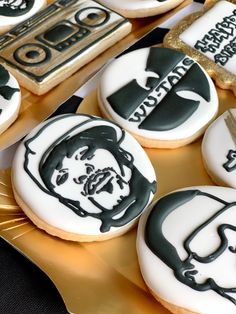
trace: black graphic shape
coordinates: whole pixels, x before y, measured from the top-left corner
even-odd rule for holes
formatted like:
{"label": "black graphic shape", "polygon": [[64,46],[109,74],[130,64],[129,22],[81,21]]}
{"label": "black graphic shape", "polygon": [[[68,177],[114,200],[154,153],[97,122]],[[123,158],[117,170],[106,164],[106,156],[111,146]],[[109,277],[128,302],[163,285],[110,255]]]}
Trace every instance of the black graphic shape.
{"label": "black graphic shape", "polygon": [[[9,72],[1,65],[0,66],[0,96],[7,100],[10,100],[14,94],[15,93],[21,91],[17,88],[13,88],[9,86],[7,86],[7,84],[10,78]],[[0,113],[1,115],[2,110],[1,108]]]}
{"label": "black graphic shape", "polygon": [[49,49],[43,45],[34,43],[35,44],[26,44],[17,48],[13,55],[14,55],[15,60],[19,63],[23,65],[32,67],[41,65],[42,64],[47,63],[51,58],[51,53]]}
{"label": "black graphic shape", "polygon": [[228,172],[231,172],[235,170],[236,168],[236,151],[234,150],[229,150],[229,151],[226,157],[227,157],[228,161],[223,164],[224,169]]}
{"label": "black graphic shape", "polygon": [[[208,278],[202,283],[197,283],[194,277],[198,272],[191,262],[194,260],[200,263],[211,263],[221,256],[228,247],[232,251],[229,246],[227,237],[225,233],[228,230],[236,231],[236,226],[224,223],[218,226],[216,233],[218,235],[220,244],[214,251],[207,256],[201,256],[192,251],[190,247],[191,243],[198,234],[202,230],[210,224],[222,214],[236,205],[236,202],[227,202],[211,194],[203,192],[199,190],[187,190],[183,191],[175,192],[164,197],[156,203],[151,212],[146,223],[145,230],[145,241],[150,250],[163,261],[166,265],[172,269],[177,280],[197,291],[202,291],[213,290],[221,296],[227,299],[236,305],[236,298],[231,294],[236,292],[236,287],[224,287],[217,285],[213,278]],[[203,223],[194,230],[192,232],[183,242],[183,246],[188,255],[188,256],[184,261],[180,258],[176,249],[168,240],[163,233],[162,226],[168,216],[175,210],[182,205],[199,196],[218,202],[221,207],[216,213],[211,216]]]}
{"label": "black graphic shape", "polygon": [[84,8],[78,11],[75,16],[75,19],[77,23],[83,26],[90,27],[98,27],[102,26],[108,22],[110,18],[110,13],[104,9],[103,8],[95,7],[86,7],[88,8]]}
{"label": "black graphic shape", "polygon": [[27,13],[31,10],[33,6],[35,1],[33,0],[25,0],[17,1],[19,3],[15,4],[14,3],[15,1],[4,0],[0,0],[0,15],[5,16],[11,17],[15,17],[23,15]]}
{"label": "black graphic shape", "polygon": [[[25,142],[26,151],[25,156],[24,169],[41,190],[57,199],[68,208],[81,217],[91,217],[101,220],[100,232],[105,232],[109,231],[111,227],[119,227],[125,225],[139,215],[149,202],[150,194],[155,193],[156,187],[156,182],[149,182],[139,171],[134,165],[134,160],[132,155],[120,147],[125,137],[124,131],[120,130],[122,135],[120,139],[117,138],[116,129],[111,126],[96,126],[80,132],[70,137],[70,134],[75,132],[82,125],[78,124],[58,139],[46,150],[42,156],[39,167],[39,175],[44,183],[43,187],[32,174],[30,163],[30,159],[37,153],[31,150],[31,144],[44,130],[48,125],[44,126],[35,136]],[[78,156],[76,160],[80,163],[80,160],[87,160],[87,173],[80,177],[73,180],[75,184],[84,184],[82,195],[98,208],[100,212],[98,213],[89,212],[89,208],[82,208],[80,202],[80,197],[76,200],[66,198],[59,194],[55,190],[55,183],[52,183],[52,177],[56,169],[59,173],[56,179],[56,184],[61,185],[65,183],[68,179],[68,171],[61,168],[65,158],[70,158],[79,148],[85,148],[82,155]],[[95,195],[105,191],[108,193],[113,193],[113,180],[115,180],[122,190],[125,184],[129,184],[129,195],[124,197],[109,210],[105,208],[95,200]],[[119,166],[119,172],[114,174],[115,170],[111,168],[100,169],[96,169],[91,165],[93,157],[96,156],[97,149],[103,149],[112,154],[116,160]],[[132,173],[129,183],[124,181],[125,172],[124,167],[128,167]],[[59,117],[48,123],[49,125],[63,118]],[[87,116],[93,121],[101,119]],[[122,213],[120,217],[115,217]]]}
{"label": "black graphic shape", "polygon": [[[140,115],[142,109],[144,120],[139,124],[138,128],[154,131],[161,131],[170,130],[177,127],[186,121],[197,109],[200,102],[192,99],[187,99],[180,97],[177,93],[183,91],[190,91],[195,93],[208,101],[210,100],[210,92],[208,80],[200,68],[196,63],[179,52],[164,48],[151,48],[149,54],[145,71],[156,73],[159,77],[150,76],[147,80],[146,89],[140,86],[135,78],[127,84],[106,98],[114,111],[124,118],[134,122],[141,122]],[[150,114],[146,116],[145,107],[152,107],[154,108]],[[158,102],[158,98],[164,90],[165,95],[162,100]],[[150,95],[153,92],[155,92],[155,97]],[[177,66],[181,61],[183,66]],[[171,88],[168,87],[170,84]]]}
{"label": "black graphic shape", "polygon": [[64,20],[53,26],[48,30],[46,32],[39,35],[37,37],[38,40],[47,46],[51,47],[61,52],[66,50],[77,43],[82,40],[91,33],[91,31],[87,29],[74,24],[69,21]]}

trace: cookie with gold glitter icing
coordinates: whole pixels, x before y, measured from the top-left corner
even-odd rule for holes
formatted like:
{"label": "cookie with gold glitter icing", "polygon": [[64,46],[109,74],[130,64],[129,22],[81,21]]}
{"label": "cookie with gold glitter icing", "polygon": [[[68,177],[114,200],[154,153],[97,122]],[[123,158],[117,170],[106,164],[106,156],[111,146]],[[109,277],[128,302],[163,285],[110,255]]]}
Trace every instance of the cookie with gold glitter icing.
{"label": "cookie with gold glitter icing", "polygon": [[44,94],[70,76],[105,50],[127,35],[131,30],[132,25],[127,19],[113,11],[92,0],[72,1],[56,0],[38,13],[18,25],[0,37],[0,61],[4,66],[8,67],[20,83],[21,86],[38,95]]}
{"label": "cookie with gold glitter icing", "polygon": [[221,1],[212,1],[211,5],[204,11],[195,13],[187,17],[174,27],[166,36],[164,40],[164,46],[175,48],[183,51],[194,58],[201,63],[206,70],[213,78],[218,86],[225,89],[231,89],[236,95],[236,51],[235,47],[236,39],[236,0],[227,1],[223,0]]}

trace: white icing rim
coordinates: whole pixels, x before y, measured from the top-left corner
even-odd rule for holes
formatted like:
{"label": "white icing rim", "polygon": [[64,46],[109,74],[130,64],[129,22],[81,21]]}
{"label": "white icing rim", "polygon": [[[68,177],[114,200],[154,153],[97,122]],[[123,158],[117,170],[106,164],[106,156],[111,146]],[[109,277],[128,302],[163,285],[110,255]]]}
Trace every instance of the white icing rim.
{"label": "white icing rim", "polygon": [[[146,9],[161,8],[167,6],[168,6],[173,3],[173,0],[167,0],[163,2],[161,2],[154,0],[121,0],[117,1],[113,0],[99,0],[99,2],[103,4],[111,7],[115,10],[130,10],[132,11]],[[181,1],[182,0],[178,1],[174,1],[176,2],[176,7]]]}
{"label": "white icing rim", "polygon": [[[25,150],[24,142],[35,135],[39,131],[41,127],[48,123],[48,120],[35,128],[19,146],[15,155],[12,168],[12,176],[13,184],[17,193],[22,200],[35,215],[48,224],[68,232],[86,235],[101,235],[109,233],[114,233],[132,224],[138,217],[134,219],[127,224],[121,227],[111,227],[110,231],[104,233],[100,232],[101,221],[92,217],[81,217],[76,214],[66,206],[61,203],[54,197],[40,190],[30,177],[24,170],[23,166],[26,149]],[[40,136],[40,140],[35,142],[32,148],[40,147],[40,152],[36,158],[40,159],[47,147],[68,130],[69,130],[80,123],[91,120],[88,115],[75,115],[62,115],[63,118],[50,125]],[[135,139],[127,133],[121,147],[125,147],[135,158],[134,164],[145,177],[152,183],[156,179],[155,172],[150,161],[145,152]],[[102,119],[91,121],[90,125],[111,125],[116,128],[119,133],[119,128],[112,123]],[[37,162],[33,171],[36,177],[38,172]],[[150,195],[149,204],[152,199],[154,195]],[[87,129],[86,125],[79,130]],[[57,120],[58,116],[49,121]],[[55,134],[51,138],[48,134]],[[44,185],[40,177],[40,184]]]}
{"label": "white icing rim", "polygon": [[[205,75],[208,81],[210,90],[210,103],[202,99],[197,110],[181,125],[171,130],[165,131],[151,131],[138,129],[133,122],[131,123],[120,116],[113,110],[106,98],[123,85],[125,85],[129,80],[132,75],[134,78],[133,69],[134,67],[140,71],[144,71],[141,65],[142,61],[145,65],[150,48],[143,48],[130,52],[111,62],[105,69],[100,78],[99,90],[100,100],[109,116],[122,127],[132,133],[148,139],[169,141],[176,140],[182,140],[191,137],[208,124],[215,116],[218,110],[218,96],[213,82],[210,77],[202,67],[197,63]],[[121,75],[122,79],[117,80]]]}
{"label": "white icing rim", "polygon": [[[173,274],[173,271],[156,256],[147,246],[144,240],[144,230],[147,219],[152,209],[153,205],[151,205],[140,218],[138,227],[137,240],[137,250],[139,263],[144,280],[148,286],[156,295],[170,303],[192,312],[202,314],[220,314],[224,313],[231,314],[235,314],[235,305],[213,291],[199,292],[183,284],[176,279]],[[204,192],[212,193],[220,198],[223,194],[224,199],[230,202],[236,200],[236,192],[234,189],[214,186],[197,186],[195,187],[188,187],[171,192],[172,193],[177,191],[194,189],[198,189]],[[187,221],[182,218],[179,223],[183,222],[184,225],[188,225]],[[223,273],[223,269],[219,270]]]}

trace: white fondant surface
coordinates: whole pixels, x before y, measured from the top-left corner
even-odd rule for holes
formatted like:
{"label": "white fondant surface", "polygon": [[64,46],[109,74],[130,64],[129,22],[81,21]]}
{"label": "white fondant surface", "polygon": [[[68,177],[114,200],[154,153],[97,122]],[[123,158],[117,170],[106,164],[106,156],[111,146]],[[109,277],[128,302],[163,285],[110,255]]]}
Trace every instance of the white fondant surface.
{"label": "white fondant surface", "polygon": [[[163,2],[162,0],[162,2],[155,0],[118,0],[120,1],[112,0],[99,0],[99,2],[105,5],[114,9],[115,10],[135,10],[150,9],[164,7],[174,2],[173,0],[167,0]],[[181,1],[177,1],[176,4],[177,7],[178,3],[183,2]]]}
{"label": "white fondant surface", "polygon": [[[220,178],[222,182],[226,185],[231,187],[236,188],[236,169],[229,172],[222,166],[228,161],[227,156],[230,150],[236,150],[236,142],[234,142],[231,132],[234,132],[236,125],[232,125],[234,130],[230,131],[226,123],[226,119],[230,119],[229,111],[226,111],[217,119],[210,125],[205,134],[202,143],[202,151],[203,157],[207,167],[214,176],[215,173],[216,178]],[[236,120],[236,109],[230,109],[230,111]],[[232,168],[236,162],[236,158],[234,162],[232,159],[231,166]]]}
{"label": "white fondant surface", "polygon": [[[138,124],[127,120],[122,117],[116,112],[115,112],[106,98],[135,78],[140,86],[145,87],[146,81],[149,76],[154,76],[155,72],[145,71],[147,59],[149,52],[149,48],[144,48],[126,54],[115,60],[108,65],[101,76],[99,87],[100,100],[105,110],[112,119],[125,129],[133,133],[148,139],[173,141],[171,140],[181,140],[192,136],[207,124],[215,115],[218,109],[218,96],[214,85],[211,79],[204,69],[199,65],[206,77],[209,84],[210,96],[210,101],[208,102],[196,93],[189,91],[179,91],[178,95],[184,98],[200,101],[198,108],[184,123],[172,129],[163,131],[153,131],[138,128]],[[127,102],[124,106],[130,106]],[[148,111],[150,108],[144,108]]]}
{"label": "white fondant surface", "polygon": [[[1,94],[0,97],[0,110],[2,110],[0,114],[0,131],[3,124],[5,129],[1,131],[5,131],[6,126],[9,126],[7,121],[11,120],[18,111],[20,107],[21,101],[21,92],[19,91],[14,93],[10,100],[5,99]],[[9,73],[10,74],[10,78],[6,85],[7,86],[20,89],[19,85],[14,76]]]}
{"label": "white fondant surface", "polygon": [[[233,15],[233,11],[236,10],[236,5],[227,1],[218,1],[213,7],[195,21],[180,35],[180,39],[187,44],[193,48],[198,40],[203,40],[205,35],[209,37],[208,43],[214,47],[216,51],[212,52],[208,51],[204,52],[198,49],[197,50],[208,57],[210,59],[215,62],[214,56],[222,52],[226,45],[228,45],[233,39],[235,42],[236,31],[235,16],[234,19],[233,24],[227,24],[231,28],[227,30],[231,34],[226,38],[221,38],[219,47],[215,42],[212,37],[209,33],[212,29],[217,29],[216,27],[217,23],[222,23],[226,17]],[[217,64],[221,66],[236,76],[236,56],[235,52],[228,60],[225,65]],[[233,47],[236,45],[234,43]]]}
{"label": "white fondant surface", "polygon": [[[71,136],[75,134],[91,127],[105,125],[114,127],[117,133],[118,139],[121,135],[121,129],[112,123],[102,119],[91,120],[89,116],[84,115],[68,114],[70,115],[59,116],[46,122],[35,128],[18,148],[13,161],[12,174],[13,184],[18,194],[28,207],[42,220],[48,224],[68,232],[87,235],[101,235],[100,228],[101,224],[101,220],[89,216],[83,217],[76,214],[64,204],[59,201],[57,197],[53,196],[49,193],[45,192],[47,189],[39,173],[39,164],[42,157],[46,150],[58,139],[74,127],[74,131],[70,133]],[[120,146],[121,148],[133,155],[134,159],[133,163],[140,172],[150,183],[156,179],[154,170],[150,161],[143,149],[127,132]],[[86,163],[91,163],[100,169],[108,167],[113,159],[110,153],[103,153],[100,157],[101,149],[98,154],[94,153],[95,159],[87,160]],[[36,134],[40,134],[29,144],[29,148],[36,153],[30,154],[27,164],[27,168],[30,169],[31,176],[24,170],[26,148],[24,143],[28,140],[33,138]],[[114,190],[112,196],[108,195],[108,198],[103,192],[103,203],[107,201],[106,206],[109,208],[116,198],[119,191]],[[65,195],[76,193],[75,186],[72,181],[72,184],[67,186],[64,192]],[[89,212],[96,212],[99,208],[95,208],[91,203],[85,208]],[[74,166],[73,161],[68,158],[63,166],[68,168]],[[121,227],[111,227],[110,232],[114,232],[128,226],[128,224]],[[127,179],[130,175],[130,170],[124,166]],[[38,133],[41,128],[48,124],[48,126]],[[154,195],[150,193],[149,203]],[[80,167],[75,171],[79,172],[82,165],[80,161]],[[77,199],[79,202],[79,189],[78,187]],[[114,219],[120,218],[118,214]],[[130,190],[124,189],[124,193]],[[61,193],[61,191],[56,190],[56,192]],[[43,189],[39,188],[38,183]],[[59,189],[63,184],[58,186]]]}
{"label": "white fondant surface", "polygon": [[26,13],[19,16],[6,16],[0,15],[0,27],[14,26],[20,23],[29,18],[35,14],[42,8],[47,4],[46,0],[35,0],[34,4],[30,11],[26,12]]}
{"label": "white fondant surface", "polygon": [[[152,291],[166,301],[193,312],[201,314],[220,314],[224,313],[231,314],[235,314],[235,306],[232,302],[221,296],[212,290],[201,292],[193,289],[177,280],[171,268],[167,266],[164,262],[149,249],[144,239],[144,228],[152,207],[152,205],[142,216],[139,223],[137,239],[137,249],[139,262],[144,280]],[[179,256],[182,260],[186,258],[187,254],[183,246],[183,242],[189,234],[203,223],[221,208],[222,204],[215,200],[206,198],[200,195],[190,201],[178,207],[166,218],[162,226],[162,230],[164,235],[177,251]],[[228,250],[228,246],[232,245],[235,249],[236,234],[235,231],[227,229],[225,233],[228,240],[227,249],[214,261],[206,264],[198,262],[194,259],[191,261],[195,268],[198,272],[194,279],[199,283],[203,283],[208,278],[213,278],[217,284],[226,287],[236,287],[236,273],[235,269],[236,255]],[[227,223],[236,226],[236,204],[220,215],[206,227],[200,231],[191,243],[190,249],[201,257],[214,252],[220,243],[217,228],[220,224]],[[209,193],[227,202],[236,202],[236,190],[229,188],[211,186],[199,186],[197,187],[185,188],[182,190],[196,189],[206,193]],[[231,294],[234,298],[235,294]]]}

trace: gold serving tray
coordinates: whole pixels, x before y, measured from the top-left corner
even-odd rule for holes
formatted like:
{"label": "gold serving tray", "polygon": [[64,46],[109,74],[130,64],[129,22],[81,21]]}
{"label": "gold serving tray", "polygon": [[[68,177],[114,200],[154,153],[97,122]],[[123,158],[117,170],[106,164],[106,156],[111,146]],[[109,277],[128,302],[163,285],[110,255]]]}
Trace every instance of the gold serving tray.
{"label": "gold serving tray", "polygon": [[[25,255],[43,270],[55,284],[63,299],[69,312],[74,313],[103,313],[115,314],[126,313],[165,314],[169,313],[150,294],[140,274],[136,252],[136,228],[121,237],[98,243],[76,243],[65,241],[49,235],[35,227],[16,204],[13,196],[10,179],[10,169],[0,171],[0,236]],[[196,185],[213,185],[204,168],[201,157],[201,139],[184,147],[172,150],[156,149],[145,149],[155,168],[158,180],[158,191],[155,198],[178,188]],[[80,105],[78,112],[91,114],[100,115],[97,104],[96,91],[93,91]],[[219,114],[232,107],[236,107],[236,100],[232,92],[218,89],[220,104]]]}
{"label": "gold serving tray", "polygon": [[[59,291],[70,313],[120,314],[124,313],[139,314],[166,314],[170,313],[155,300],[147,289],[140,272],[136,252],[136,228],[122,236],[108,241],[88,243],[76,243],[62,240],[49,235],[32,224],[15,202],[10,181],[10,169],[6,170],[0,170],[0,236],[23,254],[44,271],[53,282]],[[4,133],[0,137],[0,150],[18,141],[36,125],[50,115],[62,102],[68,98],[104,64],[112,57],[118,54],[172,15],[181,7],[162,16],[132,21],[133,25],[132,33],[97,58],[44,96],[36,96],[23,89],[23,99],[20,115],[16,122]],[[153,149],[145,149],[156,171],[158,182],[158,190],[155,198],[178,188],[196,185],[213,185],[204,168],[201,157],[201,138],[188,146],[173,150]],[[90,114],[100,115],[97,104],[96,91],[93,91],[80,105],[78,112]],[[219,115],[229,108],[236,107],[236,99],[230,91],[217,89],[220,101]],[[185,1],[183,6],[191,2]]]}

